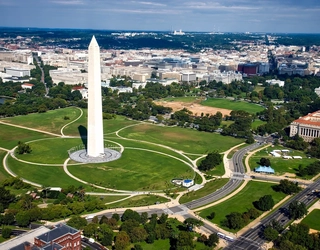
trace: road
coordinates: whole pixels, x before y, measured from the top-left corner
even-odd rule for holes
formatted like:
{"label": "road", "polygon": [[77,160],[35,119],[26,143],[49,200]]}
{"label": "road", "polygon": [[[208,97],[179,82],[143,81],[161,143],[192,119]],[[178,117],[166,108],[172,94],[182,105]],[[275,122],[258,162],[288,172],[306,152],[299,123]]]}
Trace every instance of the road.
{"label": "road", "polygon": [[230,167],[232,167],[234,171],[232,176],[230,180],[221,188],[210,194],[196,200],[191,201],[184,204],[183,205],[190,209],[193,209],[211,203],[224,197],[231,193],[239,187],[245,177],[245,167],[243,164],[243,158],[246,153],[259,147],[260,147],[260,144],[256,143],[254,143],[235,152],[233,156],[231,161],[233,166]]}
{"label": "road", "polygon": [[297,201],[305,203],[307,207],[318,199],[318,195],[311,191],[315,189],[320,189],[320,179],[315,182],[309,185],[309,186],[289,200],[282,206],[272,213],[263,219],[261,221],[255,228],[250,229],[242,235],[235,241],[224,249],[231,250],[242,250],[246,249],[247,250],[262,249],[262,245],[264,242],[263,235],[263,229],[268,225],[269,225],[272,220],[276,220],[283,226],[287,225],[290,221],[290,218],[288,216],[287,211],[289,204],[293,201]]}

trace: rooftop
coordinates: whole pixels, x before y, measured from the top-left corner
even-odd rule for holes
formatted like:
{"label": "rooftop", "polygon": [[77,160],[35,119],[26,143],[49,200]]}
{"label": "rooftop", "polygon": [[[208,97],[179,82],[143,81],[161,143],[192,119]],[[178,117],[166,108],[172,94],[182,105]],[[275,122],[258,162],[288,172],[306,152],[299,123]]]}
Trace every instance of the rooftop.
{"label": "rooftop", "polygon": [[57,224],[55,228],[50,231],[36,237],[37,238],[44,242],[46,242],[48,243],[60,237],[69,233],[72,234],[74,234],[78,232],[78,230],[71,227],[65,224]]}

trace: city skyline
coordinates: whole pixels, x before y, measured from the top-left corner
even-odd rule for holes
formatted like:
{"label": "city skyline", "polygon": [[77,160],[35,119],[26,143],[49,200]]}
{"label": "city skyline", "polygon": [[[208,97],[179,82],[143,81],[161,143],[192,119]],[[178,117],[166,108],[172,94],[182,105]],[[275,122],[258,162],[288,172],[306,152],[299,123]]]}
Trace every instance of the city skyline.
{"label": "city skyline", "polygon": [[263,32],[286,33],[320,33],[320,3],[316,0],[297,1],[291,0],[280,1],[274,0],[253,2],[248,0],[204,1],[199,2],[187,0],[167,1],[152,0],[142,1],[126,0],[122,1],[82,0],[57,0],[45,1],[27,0],[23,1],[15,0],[1,0],[0,5],[3,15],[0,23],[1,27],[23,27],[56,28],[94,29],[111,30],[142,30],[169,31],[173,30],[213,32]]}

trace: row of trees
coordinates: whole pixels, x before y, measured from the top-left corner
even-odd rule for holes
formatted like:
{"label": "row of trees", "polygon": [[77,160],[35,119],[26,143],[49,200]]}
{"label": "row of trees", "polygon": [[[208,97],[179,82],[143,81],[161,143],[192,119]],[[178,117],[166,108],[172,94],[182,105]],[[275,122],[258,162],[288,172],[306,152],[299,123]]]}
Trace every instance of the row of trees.
{"label": "row of trees", "polygon": [[[149,244],[153,244],[155,240],[161,240],[169,239],[171,249],[194,249],[195,242],[194,241],[195,234],[193,232],[193,228],[202,225],[203,223],[197,219],[189,218],[182,223],[173,218],[168,218],[168,215],[162,214],[159,218],[156,214],[152,214],[150,218],[146,212],[140,214],[128,208],[122,215],[121,218],[118,214],[114,214],[109,218],[102,216],[100,220],[95,216],[90,224],[85,219],[78,216],[74,216],[68,221],[68,225],[83,230],[84,235],[88,237],[92,237],[101,242],[103,246],[111,247],[112,244],[116,250],[126,249],[130,244],[134,245],[134,249],[142,249],[139,243],[144,242]],[[197,241],[202,243],[210,249],[215,246],[219,241],[217,234],[213,234],[208,237],[204,235],[197,236]],[[115,234],[115,230],[119,230],[119,232]]]}

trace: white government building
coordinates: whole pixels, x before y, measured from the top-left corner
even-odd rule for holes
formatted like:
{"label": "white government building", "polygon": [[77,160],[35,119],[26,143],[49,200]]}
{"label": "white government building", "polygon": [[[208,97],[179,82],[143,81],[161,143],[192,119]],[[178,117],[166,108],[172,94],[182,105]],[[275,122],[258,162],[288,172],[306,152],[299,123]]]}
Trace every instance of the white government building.
{"label": "white government building", "polygon": [[290,137],[292,137],[296,135],[297,134],[304,139],[304,141],[310,142],[311,141],[315,138],[316,138],[320,137],[320,110],[317,111],[309,114],[305,116],[293,121],[290,125]]}

